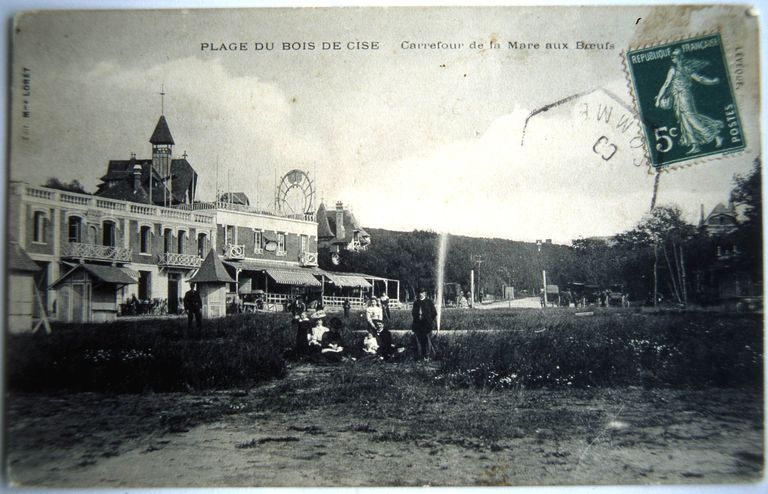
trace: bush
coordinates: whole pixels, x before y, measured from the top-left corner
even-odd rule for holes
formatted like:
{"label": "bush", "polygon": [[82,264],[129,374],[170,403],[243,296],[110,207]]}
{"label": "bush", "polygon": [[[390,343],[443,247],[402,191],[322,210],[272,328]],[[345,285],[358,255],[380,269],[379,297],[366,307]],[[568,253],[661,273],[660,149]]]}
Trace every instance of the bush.
{"label": "bush", "polygon": [[113,391],[118,392],[159,391],[216,388],[241,385],[282,375],[285,371],[284,350],[292,345],[295,337],[287,314],[242,314],[203,322],[202,336],[186,335],[186,320],[176,319],[154,320],[122,320],[109,324],[56,325],[50,335],[11,335],[7,341],[7,373],[9,388],[21,390],[66,389],[78,391]]}
{"label": "bush", "polygon": [[[661,314],[640,314],[629,311],[601,311],[590,317],[575,317],[569,310],[520,312],[503,317],[498,313],[487,316],[475,313],[477,321],[467,320],[468,333],[447,335],[439,341],[441,373],[437,380],[460,386],[475,386],[487,388],[625,386],[630,385],[677,387],[728,386],[762,384],[763,341],[761,317],[697,313]],[[476,327],[505,331],[481,332]]]}

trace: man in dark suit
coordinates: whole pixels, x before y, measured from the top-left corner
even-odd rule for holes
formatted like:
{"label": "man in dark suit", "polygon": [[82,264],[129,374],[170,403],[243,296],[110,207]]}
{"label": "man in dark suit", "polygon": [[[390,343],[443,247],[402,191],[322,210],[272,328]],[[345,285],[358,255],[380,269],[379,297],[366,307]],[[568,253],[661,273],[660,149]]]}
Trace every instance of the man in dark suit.
{"label": "man in dark suit", "polygon": [[416,338],[419,355],[424,358],[428,357],[431,348],[430,335],[435,328],[436,324],[437,312],[433,303],[430,299],[426,298],[426,289],[420,288],[417,300],[414,302],[412,310],[413,321],[412,328]]}
{"label": "man in dark suit", "polygon": [[198,291],[196,290],[196,286],[192,286],[184,295],[183,304],[188,316],[188,330],[192,330],[192,322],[194,317],[196,320],[197,328],[200,332],[202,324],[201,320],[202,318],[201,312],[202,306],[202,301]]}

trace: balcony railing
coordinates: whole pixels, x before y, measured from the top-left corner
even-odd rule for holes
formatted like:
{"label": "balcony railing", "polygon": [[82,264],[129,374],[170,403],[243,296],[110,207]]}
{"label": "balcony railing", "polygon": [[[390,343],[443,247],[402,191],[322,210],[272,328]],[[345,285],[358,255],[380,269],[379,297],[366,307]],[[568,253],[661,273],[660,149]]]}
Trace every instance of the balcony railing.
{"label": "balcony railing", "polygon": [[299,264],[302,266],[318,266],[317,252],[304,252],[299,255]]}
{"label": "balcony railing", "polygon": [[48,188],[25,185],[23,190],[26,197],[39,200],[64,203],[85,208],[93,208],[108,211],[129,213],[132,215],[151,216],[211,225],[214,221],[214,215],[203,212],[191,211],[186,207],[165,207],[104,198],[87,194],[68,192]]}
{"label": "balcony railing", "polygon": [[224,254],[225,258],[232,260],[243,259],[245,258],[245,246],[237,244],[226,244],[225,250]]}
{"label": "balcony railing", "polygon": [[62,257],[69,258],[119,262],[130,262],[132,254],[131,249],[93,244],[73,242],[69,242],[62,245]]}
{"label": "balcony railing", "polygon": [[196,255],[190,254],[168,253],[163,253],[158,256],[158,266],[171,267],[194,268],[199,268],[202,263],[202,258]]}

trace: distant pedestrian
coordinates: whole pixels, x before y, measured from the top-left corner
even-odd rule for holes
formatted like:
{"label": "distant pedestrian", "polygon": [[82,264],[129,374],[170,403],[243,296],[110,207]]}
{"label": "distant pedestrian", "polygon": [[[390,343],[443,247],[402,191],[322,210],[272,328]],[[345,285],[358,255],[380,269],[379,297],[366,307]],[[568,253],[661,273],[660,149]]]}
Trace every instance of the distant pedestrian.
{"label": "distant pedestrian", "polygon": [[366,309],[365,316],[368,328],[367,329],[375,332],[376,326],[374,321],[379,320],[383,320],[382,309],[379,304],[379,300],[374,297],[369,300],[368,306]]}
{"label": "distant pedestrian", "polygon": [[202,316],[201,312],[202,306],[202,301],[195,284],[185,293],[183,300],[184,307],[187,313],[188,319],[188,330],[192,331],[193,319],[196,319],[196,325],[199,332],[202,327]]}
{"label": "distant pedestrian", "polygon": [[383,321],[389,322],[391,318],[390,311],[389,302],[389,298],[386,292],[381,295],[380,300],[381,305],[383,318]]}
{"label": "distant pedestrian", "polygon": [[294,302],[290,305],[290,310],[293,316],[293,323],[298,323],[301,314],[307,311],[307,307],[303,300],[301,295],[297,295]]}
{"label": "distant pedestrian", "polygon": [[436,325],[437,312],[432,301],[426,297],[426,289],[419,289],[418,299],[414,302],[412,310],[413,321],[412,330],[415,334],[419,355],[423,358],[428,358],[431,347],[430,336]]}
{"label": "distant pedestrian", "polygon": [[299,356],[307,354],[309,349],[308,343],[310,330],[311,330],[312,324],[305,311],[304,313],[300,314],[297,324],[296,348],[296,352]]}
{"label": "distant pedestrian", "polygon": [[351,309],[351,305],[350,301],[348,299],[344,300],[344,301],[342,305],[344,313],[344,317],[347,318],[349,317],[350,309]]}

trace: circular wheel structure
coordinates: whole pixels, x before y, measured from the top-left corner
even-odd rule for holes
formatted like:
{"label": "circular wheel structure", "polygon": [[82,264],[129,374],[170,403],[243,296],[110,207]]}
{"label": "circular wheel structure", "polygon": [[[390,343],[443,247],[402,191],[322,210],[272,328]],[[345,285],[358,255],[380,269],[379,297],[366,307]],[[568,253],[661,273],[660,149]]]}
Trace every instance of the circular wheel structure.
{"label": "circular wheel structure", "polygon": [[309,214],[314,214],[314,201],[315,195],[314,184],[306,172],[298,169],[294,169],[285,174],[282,178],[278,186],[276,198],[276,204],[278,211],[284,214],[295,216],[303,216]]}

